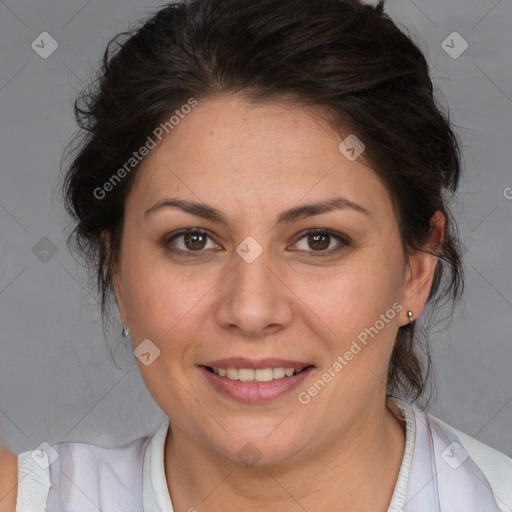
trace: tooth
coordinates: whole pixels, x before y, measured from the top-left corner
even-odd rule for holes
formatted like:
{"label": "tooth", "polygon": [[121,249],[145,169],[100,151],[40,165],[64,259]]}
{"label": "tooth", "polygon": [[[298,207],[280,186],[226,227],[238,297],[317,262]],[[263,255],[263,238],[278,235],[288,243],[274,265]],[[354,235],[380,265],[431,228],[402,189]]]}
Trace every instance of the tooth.
{"label": "tooth", "polygon": [[273,379],[279,379],[285,377],[285,371],[284,367],[275,367],[277,368],[273,368],[272,372],[273,376]]}
{"label": "tooth", "polygon": [[238,371],[238,380],[245,382],[253,381],[254,379],[255,370],[253,369],[239,368]]}
{"label": "tooth", "polygon": [[293,368],[288,368],[280,367],[256,369],[256,370],[248,368],[237,368],[232,367],[228,368],[212,368],[214,373],[222,377],[226,377],[232,380],[239,380],[243,382],[268,382],[283,378],[286,376],[290,377],[300,372],[302,370],[296,370]]}
{"label": "tooth", "polygon": [[238,380],[239,372],[237,368],[235,368],[229,367],[231,368],[227,368],[226,375],[227,378],[233,380]]}
{"label": "tooth", "polygon": [[255,371],[254,380],[261,382],[268,382],[273,380],[273,372],[272,368],[265,368],[263,369],[258,369]]}

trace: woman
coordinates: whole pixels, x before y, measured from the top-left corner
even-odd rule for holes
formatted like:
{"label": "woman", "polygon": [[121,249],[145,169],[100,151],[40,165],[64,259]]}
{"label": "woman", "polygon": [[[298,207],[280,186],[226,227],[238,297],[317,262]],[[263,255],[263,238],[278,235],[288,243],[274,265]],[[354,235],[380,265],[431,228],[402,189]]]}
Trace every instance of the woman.
{"label": "woman", "polygon": [[100,81],[77,107],[78,121],[87,134],[78,144],[64,186],[68,207],[75,220],[78,246],[96,271],[104,311],[112,291],[146,386],[168,419],[154,435],[111,450],[84,443],[62,443],[18,455],[18,483],[12,486],[14,460],[6,456],[4,495],[10,490],[10,510],[143,510],[147,511],[294,510],[496,512],[512,508],[512,460],[435,418],[420,403],[427,394],[429,356],[419,351],[428,323],[424,314],[460,297],[463,279],[457,238],[446,197],[459,186],[459,147],[448,121],[435,104],[425,56],[384,13],[382,2],[375,7],[352,0],[193,0],[169,5],[106,54]]}

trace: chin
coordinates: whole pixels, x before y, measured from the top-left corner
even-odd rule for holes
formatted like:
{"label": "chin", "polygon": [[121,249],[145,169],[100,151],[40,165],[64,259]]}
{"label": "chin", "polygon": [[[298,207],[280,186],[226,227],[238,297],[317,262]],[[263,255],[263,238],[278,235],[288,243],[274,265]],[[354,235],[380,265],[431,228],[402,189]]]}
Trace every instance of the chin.
{"label": "chin", "polygon": [[232,437],[227,434],[220,443],[213,442],[210,446],[220,455],[236,463],[242,464],[248,467],[261,467],[269,465],[277,465],[285,462],[302,451],[303,447],[307,443],[307,439],[302,439],[300,435],[295,436],[293,431],[291,433],[289,428],[283,428],[282,432],[277,433],[280,427],[276,429],[274,424],[273,430],[269,429],[264,431],[247,429],[238,431],[241,433],[235,435],[234,431],[231,431]]}

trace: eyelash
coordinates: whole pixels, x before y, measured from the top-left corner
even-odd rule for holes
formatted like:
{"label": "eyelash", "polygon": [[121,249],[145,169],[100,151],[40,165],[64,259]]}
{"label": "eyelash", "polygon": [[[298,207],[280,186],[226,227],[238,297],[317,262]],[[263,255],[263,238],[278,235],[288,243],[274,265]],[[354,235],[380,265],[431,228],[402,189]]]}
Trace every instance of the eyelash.
{"label": "eyelash", "polygon": [[[351,245],[349,238],[341,234],[325,229],[310,229],[300,234],[294,245],[304,238],[313,235],[321,235],[328,236],[335,239],[340,243],[336,248],[328,250],[311,251],[306,251],[312,257],[327,257],[339,252],[345,248]],[[189,234],[196,234],[208,237],[213,240],[207,231],[197,228],[192,229],[185,229],[170,235],[164,238],[163,244],[166,249],[174,253],[187,257],[200,257],[205,255],[203,254],[209,250],[201,249],[195,251],[178,249],[170,245],[172,241],[181,236]],[[302,250],[296,250],[296,252],[300,252]]]}

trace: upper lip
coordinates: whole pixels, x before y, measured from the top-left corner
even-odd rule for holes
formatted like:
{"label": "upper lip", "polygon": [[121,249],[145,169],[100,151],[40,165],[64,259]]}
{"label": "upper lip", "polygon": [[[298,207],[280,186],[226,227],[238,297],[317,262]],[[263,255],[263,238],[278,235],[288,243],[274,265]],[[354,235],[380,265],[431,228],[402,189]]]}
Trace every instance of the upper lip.
{"label": "upper lip", "polygon": [[232,358],[227,358],[218,360],[210,361],[202,365],[212,368],[245,368],[260,369],[274,367],[294,368],[296,371],[312,365],[309,363],[294,361],[277,358],[268,358],[256,360],[240,357],[234,357]]}

